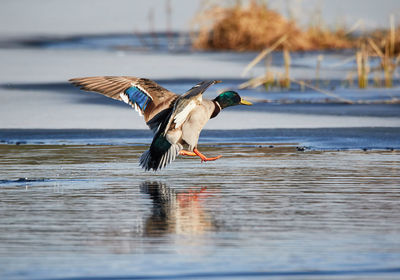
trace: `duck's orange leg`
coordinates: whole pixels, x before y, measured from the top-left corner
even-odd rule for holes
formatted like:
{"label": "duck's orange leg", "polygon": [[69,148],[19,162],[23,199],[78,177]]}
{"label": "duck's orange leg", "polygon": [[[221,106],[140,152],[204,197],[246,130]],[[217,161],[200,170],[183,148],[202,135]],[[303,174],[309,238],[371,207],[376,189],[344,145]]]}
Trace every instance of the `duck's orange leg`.
{"label": "duck's orange leg", "polygon": [[193,152],[190,152],[185,150],[181,150],[179,153],[180,155],[187,156],[196,156],[198,155]]}
{"label": "duck's orange leg", "polygon": [[210,161],[214,161],[222,157],[222,155],[221,155],[214,157],[207,158],[209,157],[207,157],[203,154],[196,148],[194,148],[193,152],[198,156],[200,157],[202,162],[204,161],[205,162]]}

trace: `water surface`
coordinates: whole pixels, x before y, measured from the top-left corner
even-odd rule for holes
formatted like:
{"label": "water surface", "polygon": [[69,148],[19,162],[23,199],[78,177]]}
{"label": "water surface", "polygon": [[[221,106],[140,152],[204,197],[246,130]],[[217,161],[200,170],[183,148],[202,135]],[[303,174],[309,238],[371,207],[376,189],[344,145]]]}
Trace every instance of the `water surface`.
{"label": "water surface", "polygon": [[271,277],[308,279],[312,276],[334,279],[354,279],[368,277],[374,279],[394,279],[399,277],[400,245],[400,154],[397,150],[299,151],[292,145],[264,143],[210,143],[199,148],[207,155],[224,154],[219,161],[200,164],[198,159],[180,158],[161,172],[143,172],[138,165],[138,157],[147,148],[142,145],[0,145],[0,275],[1,279],[47,279],[75,277],[146,277],[150,279],[201,278],[240,278]]}

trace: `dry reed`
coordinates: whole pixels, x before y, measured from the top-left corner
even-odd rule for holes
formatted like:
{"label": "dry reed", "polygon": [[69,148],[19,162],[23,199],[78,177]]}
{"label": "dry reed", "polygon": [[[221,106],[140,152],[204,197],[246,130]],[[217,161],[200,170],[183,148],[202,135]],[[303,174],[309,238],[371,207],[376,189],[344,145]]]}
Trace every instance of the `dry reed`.
{"label": "dry reed", "polygon": [[376,48],[374,46],[374,50],[379,49],[381,53],[385,53],[385,55],[392,57],[400,54],[400,26],[397,27],[396,28],[393,15],[390,18],[390,28],[386,30],[377,30],[367,35],[367,37],[371,40],[376,44]]}
{"label": "dry reed", "polygon": [[370,38],[366,38],[370,48],[370,52],[372,53],[380,59],[380,67],[377,71],[383,71],[384,77],[384,86],[389,88],[393,86],[393,77],[397,67],[400,61],[400,54],[397,53],[400,51],[400,28],[395,28],[394,18],[395,17],[391,16],[390,21],[390,30],[385,32],[381,37],[373,36]]}
{"label": "dry reed", "polygon": [[368,58],[368,52],[367,52],[365,43],[364,42],[361,46],[360,50],[356,52],[356,60],[357,66],[358,82],[359,88],[364,89],[368,87],[368,78],[370,70]]}
{"label": "dry reed", "polygon": [[322,55],[318,55],[317,59],[316,70],[316,86],[319,87],[320,80],[321,64],[324,58],[324,56]]}
{"label": "dry reed", "polygon": [[287,45],[284,45],[283,50],[284,68],[285,69],[284,72],[283,78],[280,82],[282,88],[284,88],[289,89],[291,84],[290,75],[290,71],[291,59],[289,49]]}

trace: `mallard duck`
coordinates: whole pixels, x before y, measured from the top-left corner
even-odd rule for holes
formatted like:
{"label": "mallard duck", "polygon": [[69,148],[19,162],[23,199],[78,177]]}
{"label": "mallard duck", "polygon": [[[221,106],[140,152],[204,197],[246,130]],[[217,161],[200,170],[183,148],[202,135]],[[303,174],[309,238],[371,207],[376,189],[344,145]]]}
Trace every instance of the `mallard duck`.
{"label": "mallard duck", "polygon": [[241,98],[236,91],[226,91],[217,96],[213,101],[202,98],[203,92],[212,85],[221,81],[213,80],[200,82],[182,95],[178,95],[162,87],[155,82],[149,79],[125,76],[98,76],[94,77],[74,78],[68,81],[84,90],[97,92],[111,98],[123,101],[131,106],[144,117],[145,122],[154,133],[153,139],[149,149],[143,153],[140,159],[140,166],[147,170],[158,170],[170,163],[179,155],[198,156],[202,162],[218,160],[221,156],[207,157],[198,150],[197,146],[200,132],[209,119],[217,116],[221,110],[227,107],[237,105],[251,105],[253,104]]}

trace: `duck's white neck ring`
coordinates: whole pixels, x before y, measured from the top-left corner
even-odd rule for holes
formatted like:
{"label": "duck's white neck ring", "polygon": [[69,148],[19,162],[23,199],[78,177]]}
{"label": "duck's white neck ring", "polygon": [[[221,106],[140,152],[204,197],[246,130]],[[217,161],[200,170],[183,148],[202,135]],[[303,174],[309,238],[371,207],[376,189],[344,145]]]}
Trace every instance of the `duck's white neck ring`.
{"label": "duck's white neck ring", "polygon": [[214,100],[213,103],[215,104],[215,108],[210,118],[210,119],[216,117],[222,109],[221,104],[220,106],[219,102]]}

